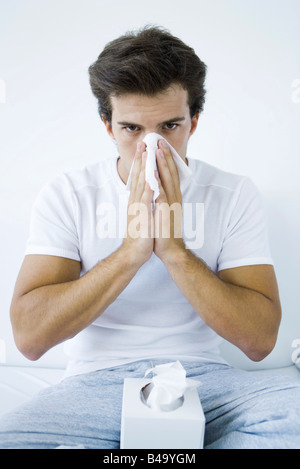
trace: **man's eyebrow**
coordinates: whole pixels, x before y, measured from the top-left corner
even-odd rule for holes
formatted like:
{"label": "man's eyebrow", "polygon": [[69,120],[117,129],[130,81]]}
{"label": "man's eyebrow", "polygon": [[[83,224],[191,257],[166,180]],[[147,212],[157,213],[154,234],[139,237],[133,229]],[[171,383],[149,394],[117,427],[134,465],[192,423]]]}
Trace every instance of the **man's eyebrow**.
{"label": "man's eyebrow", "polygon": [[[158,124],[158,126],[167,124],[177,122],[186,120],[184,116],[181,117],[177,117],[170,119],[169,119]],[[119,125],[128,126],[132,125],[133,126],[141,127],[141,125],[133,122],[123,121],[118,121],[117,124]]]}
{"label": "man's eyebrow", "polygon": [[185,117],[183,116],[181,117],[177,117],[170,119],[167,120],[159,124],[160,125],[161,125],[177,122],[186,120],[185,119]]}
{"label": "man's eyebrow", "polygon": [[122,121],[118,122],[120,121],[117,122],[118,125],[129,126],[131,125],[136,126],[141,126],[138,124],[136,124],[132,122]]}

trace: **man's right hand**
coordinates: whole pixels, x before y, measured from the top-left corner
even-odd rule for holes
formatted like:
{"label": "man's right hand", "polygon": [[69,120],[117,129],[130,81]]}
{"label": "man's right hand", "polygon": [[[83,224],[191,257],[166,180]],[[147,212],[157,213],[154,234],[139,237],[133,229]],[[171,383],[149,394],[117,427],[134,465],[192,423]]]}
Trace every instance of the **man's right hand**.
{"label": "man's right hand", "polygon": [[153,236],[154,230],[154,223],[152,209],[153,192],[148,184],[145,180],[145,167],[147,155],[145,142],[140,142],[137,147],[131,178],[130,193],[127,212],[127,229],[126,236],[123,243],[123,247],[129,249],[133,256],[135,262],[140,266],[150,259],[153,252],[154,244],[154,240]]}

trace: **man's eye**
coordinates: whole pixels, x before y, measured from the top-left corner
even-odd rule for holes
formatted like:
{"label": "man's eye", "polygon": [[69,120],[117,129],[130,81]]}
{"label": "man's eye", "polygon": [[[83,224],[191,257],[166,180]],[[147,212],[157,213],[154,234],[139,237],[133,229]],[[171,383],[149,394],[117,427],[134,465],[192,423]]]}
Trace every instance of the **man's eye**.
{"label": "man's eye", "polygon": [[170,130],[174,130],[178,125],[179,124],[173,123],[167,123],[166,126],[167,129]]}
{"label": "man's eye", "polygon": [[128,125],[130,126],[126,126],[125,128],[128,132],[132,133],[136,131],[138,128],[137,126],[133,125]]}

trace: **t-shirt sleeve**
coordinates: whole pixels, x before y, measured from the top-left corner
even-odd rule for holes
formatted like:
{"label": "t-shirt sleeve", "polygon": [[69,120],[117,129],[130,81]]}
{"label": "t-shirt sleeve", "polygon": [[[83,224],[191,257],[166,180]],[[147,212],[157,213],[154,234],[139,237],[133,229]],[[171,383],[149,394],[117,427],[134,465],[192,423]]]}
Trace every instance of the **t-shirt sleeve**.
{"label": "t-shirt sleeve", "polygon": [[218,271],[231,268],[248,265],[263,264],[268,264],[273,265],[272,257],[270,252],[267,227],[266,218],[262,197],[258,190],[250,178],[243,178],[238,191],[237,191],[233,200],[220,254],[218,260]]}
{"label": "t-shirt sleeve", "polygon": [[80,261],[80,256],[78,236],[76,226],[75,194],[63,176],[57,178],[49,183],[41,190],[36,199],[31,212],[30,229],[29,238],[26,245],[25,255],[32,254],[40,254],[58,256]]}

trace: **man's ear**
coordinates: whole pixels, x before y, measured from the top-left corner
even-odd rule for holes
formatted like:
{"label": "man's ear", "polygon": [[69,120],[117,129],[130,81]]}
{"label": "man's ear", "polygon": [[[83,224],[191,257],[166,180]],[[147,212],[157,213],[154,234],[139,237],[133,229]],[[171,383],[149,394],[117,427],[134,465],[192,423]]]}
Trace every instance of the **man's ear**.
{"label": "man's ear", "polygon": [[196,129],[198,124],[199,116],[199,112],[195,114],[191,119],[191,125],[190,132],[189,136],[192,136]]}
{"label": "man's ear", "polygon": [[112,129],[111,122],[109,122],[102,114],[102,120],[106,128],[108,134],[111,138],[115,140],[115,139]]}

